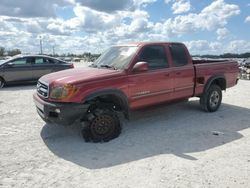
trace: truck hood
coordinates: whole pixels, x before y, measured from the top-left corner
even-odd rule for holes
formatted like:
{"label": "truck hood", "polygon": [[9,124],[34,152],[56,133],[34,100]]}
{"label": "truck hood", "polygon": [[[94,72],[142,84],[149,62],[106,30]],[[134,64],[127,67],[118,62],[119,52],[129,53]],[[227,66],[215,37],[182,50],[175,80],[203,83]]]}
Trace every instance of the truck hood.
{"label": "truck hood", "polygon": [[124,72],[121,70],[114,70],[110,69],[98,68],[85,67],[83,68],[79,68],[69,69],[57,72],[51,73],[43,76],[38,80],[40,80],[49,84],[53,83],[64,84],[82,84],[80,83],[96,80],[98,80],[117,75],[117,76],[122,74]]}

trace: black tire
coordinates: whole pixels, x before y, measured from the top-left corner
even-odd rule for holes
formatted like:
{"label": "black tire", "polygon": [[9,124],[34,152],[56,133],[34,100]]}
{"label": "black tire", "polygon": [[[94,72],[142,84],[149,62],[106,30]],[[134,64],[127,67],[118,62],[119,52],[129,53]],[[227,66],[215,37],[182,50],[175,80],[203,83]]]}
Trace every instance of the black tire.
{"label": "black tire", "polygon": [[121,128],[120,121],[115,111],[112,110],[107,108],[97,108],[92,112],[93,118],[88,122],[88,126],[85,127],[82,131],[82,135],[86,142],[92,141],[95,142],[107,142],[119,136],[121,132]]}
{"label": "black tire", "polygon": [[217,111],[221,104],[222,98],[222,93],[221,88],[217,85],[211,85],[207,91],[201,96],[200,100],[200,104],[203,109],[208,112],[213,112]]}
{"label": "black tire", "polygon": [[3,88],[5,84],[5,83],[4,79],[0,77],[0,88]]}

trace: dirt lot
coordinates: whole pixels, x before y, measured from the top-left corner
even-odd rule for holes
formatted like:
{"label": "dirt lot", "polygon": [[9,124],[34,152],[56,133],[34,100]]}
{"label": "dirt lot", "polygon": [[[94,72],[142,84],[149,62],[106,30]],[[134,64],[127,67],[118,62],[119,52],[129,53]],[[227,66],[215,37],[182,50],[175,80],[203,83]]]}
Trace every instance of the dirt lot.
{"label": "dirt lot", "polygon": [[[37,115],[32,99],[32,95],[35,90],[35,85],[8,87],[0,90],[0,187],[113,187],[210,187],[250,187],[250,81],[241,81],[237,86],[228,90],[224,95],[223,103],[219,111],[215,113],[206,113],[200,110],[198,99],[194,98],[188,102],[161,106],[134,113],[131,121],[123,121],[123,130],[120,137],[110,142],[101,144],[85,143],[79,134],[79,126],[63,127],[52,125],[46,125]],[[213,131],[219,133],[214,135]]]}

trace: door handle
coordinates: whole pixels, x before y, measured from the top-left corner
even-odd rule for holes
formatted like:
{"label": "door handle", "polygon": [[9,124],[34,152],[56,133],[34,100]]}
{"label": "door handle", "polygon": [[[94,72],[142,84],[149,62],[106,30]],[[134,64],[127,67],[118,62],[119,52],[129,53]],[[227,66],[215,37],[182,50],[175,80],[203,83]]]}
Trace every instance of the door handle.
{"label": "door handle", "polygon": [[180,72],[176,72],[176,75],[180,75],[182,73]]}
{"label": "door handle", "polygon": [[168,73],[163,76],[168,77],[169,77],[169,73]]}

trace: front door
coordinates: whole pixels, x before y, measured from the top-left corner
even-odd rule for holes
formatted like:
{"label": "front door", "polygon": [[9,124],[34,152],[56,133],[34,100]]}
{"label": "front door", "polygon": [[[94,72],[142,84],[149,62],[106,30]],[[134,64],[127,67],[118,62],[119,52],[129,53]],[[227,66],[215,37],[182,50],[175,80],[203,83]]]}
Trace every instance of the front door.
{"label": "front door", "polygon": [[166,50],[164,45],[150,45],[142,48],[136,61],[137,62],[143,61],[148,63],[149,70],[146,72],[131,73],[128,78],[129,87],[130,95],[130,108],[134,109],[143,107],[149,105],[159,103],[164,101],[171,100],[173,89],[173,81],[171,71],[169,67],[167,58],[166,54]]}
{"label": "front door", "polygon": [[8,82],[24,81],[28,81],[32,80],[32,68],[30,60],[28,57],[23,57],[21,58],[17,58],[9,62],[4,66],[4,70],[5,80]]}

